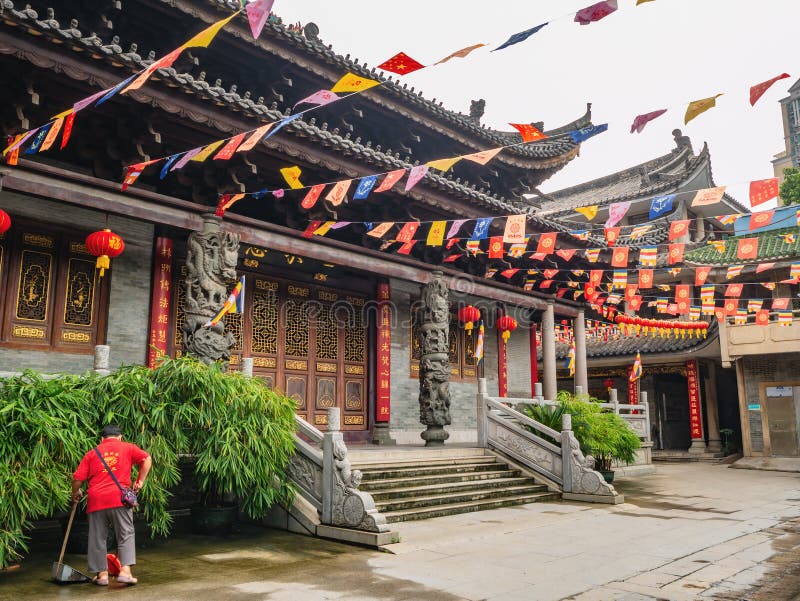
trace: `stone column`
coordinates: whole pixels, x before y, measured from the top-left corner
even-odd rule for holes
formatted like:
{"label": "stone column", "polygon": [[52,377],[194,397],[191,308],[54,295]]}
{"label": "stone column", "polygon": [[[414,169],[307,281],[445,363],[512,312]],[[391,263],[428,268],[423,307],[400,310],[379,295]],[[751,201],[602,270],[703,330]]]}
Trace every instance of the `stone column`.
{"label": "stone column", "polygon": [[532,396],[535,396],[535,385],[539,380],[538,350],[537,345],[537,322],[532,320],[529,333],[529,349],[530,361],[531,383],[531,392]]}
{"label": "stone column", "polygon": [[551,401],[555,400],[557,392],[556,358],[554,300],[548,300],[547,305],[542,317],[542,342],[543,364],[543,391],[545,399]]}
{"label": "stone column", "polygon": [[420,435],[426,442],[426,446],[442,446],[450,434],[443,427],[451,423],[449,381],[450,376],[449,353],[449,309],[448,290],[441,271],[434,271],[431,280],[423,289],[422,297],[423,309],[421,328],[421,353],[419,378],[420,390],[419,394],[420,422],[428,428]]}
{"label": "stone column", "polygon": [[193,355],[208,365],[215,361],[227,362],[230,358],[230,350],[236,342],[233,335],[225,330],[224,320],[211,327],[205,326],[222,308],[228,297],[230,289],[237,276],[236,270],[240,238],[235,234],[224,231],[221,226],[221,219],[213,214],[203,214],[203,231],[191,233],[187,238],[185,321],[183,328],[184,353]]}
{"label": "stone column", "polygon": [[574,382],[576,389],[579,387],[586,393],[588,393],[588,374],[586,346],[585,318],[583,309],[579,309],[578,314],[573,321],[573,325],[575,344],[575,371]]}
{"label": "stone column", "polygon": [[721,452],[722,448],[721,437],[719,429],[719,418],[717,394],[717,384],[716,363],[710,360],[706,365],[707,372],[705,380],[706,419],[708,430],[708,450],[715,453]]}
{"label": "stone column", "polygon": [[95,345],[94,352],[93,371],[98,374],[104,376],[110,374],[110,346],[106,345]]}

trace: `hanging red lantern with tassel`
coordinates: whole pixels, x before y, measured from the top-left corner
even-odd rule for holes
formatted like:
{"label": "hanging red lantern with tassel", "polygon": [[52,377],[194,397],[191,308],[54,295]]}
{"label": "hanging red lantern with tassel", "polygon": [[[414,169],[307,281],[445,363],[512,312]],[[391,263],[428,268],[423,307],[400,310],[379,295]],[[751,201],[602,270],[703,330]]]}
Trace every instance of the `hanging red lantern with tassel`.
{"label": "hanging red lantern with tassel", "polygon": [[4,235],[10,228],[12,223],[9,215],[4,210],[0,209],[0,236]]}
{"label": "hanging red lantern with tassel", "polygon": [[464,324],[464,329],[468,332],[472,330],[474,326],[474,322],[480,321],[480,311],[475,307],[471,305],[467,305],[460,309],[458,315],[459,321]]}
{"label": "hanging red lantern with tassel", "polygon": [[512,317],[507,315],[503,315],[498,319],[497,324],[497,328],[501,333],[504,343],[507,343],[512,331],[514,331],[517,327],[517,321]]}
{"label": "hanging red lantern with tassel", "polygon": [[110,229],[106,228],[102,230],[93,233],[86,237],[85,244],[88,252],[92,255],[97,257],[96,264],[96,268],[100,269],[100,277],[103,277],[105,270],[110,268],[110,259],[118,256],[124,251],[125,245],[121,237],[114,233]]}

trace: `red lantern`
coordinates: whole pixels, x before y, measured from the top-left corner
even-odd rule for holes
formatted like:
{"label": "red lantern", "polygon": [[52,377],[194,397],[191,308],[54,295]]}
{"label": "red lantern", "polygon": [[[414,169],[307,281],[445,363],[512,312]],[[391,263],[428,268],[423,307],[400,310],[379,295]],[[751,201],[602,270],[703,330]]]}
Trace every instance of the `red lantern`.
{"label": "red lantern", "polygon": [[511,333],[513,331],[517,328],[517,321],[512,317],[507,315],[503,315],[498,319],[497,323],[497,327],[500,332],[501,330],[503,342],[507,343]]}
{"label": "red lantern", "polygon": [[85,244],[88,252],[92,255],[97,257],[96,268],[100,269],[100,277],[103,277],[105,270],[110,268],[110,259],[119,256],[123,251],[125,246],[123,239],[107,228],[100,231],[95,232],[86,237]]}
{"label": "red lantern", "polygon": [[615,385],[615,380],[611,378],[608,378],[603,381],[603,385],[608,389],[612,389]]}
{"label": "red lantern", "polygon": [[0,236],[4,235],[11,227],[11,219],[9,215],[4,211],[0,208]]}
{"label": "red lantern", "polygon": [[460,322],[464,323],[464,329],[469,332],[473,329],[473,323],[480,320],[480,311],[475,307],[471,305],[463,306],[459,311],[458,316]]}

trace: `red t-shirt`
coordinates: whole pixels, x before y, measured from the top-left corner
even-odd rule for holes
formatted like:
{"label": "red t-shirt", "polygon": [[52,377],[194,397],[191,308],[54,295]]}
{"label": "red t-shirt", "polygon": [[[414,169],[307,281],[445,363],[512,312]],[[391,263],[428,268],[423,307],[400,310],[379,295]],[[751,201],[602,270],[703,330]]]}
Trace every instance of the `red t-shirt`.
{"label": "red t-shirt", "polygon": [[[87,513],[122,506],[120,491],[108,473],[94,450],[91,450],[85,454],[73,476],[75,480],[89,481],[87,496]],[[107,438],[97,446],[108,467],[113,471],[122,488],[131,486],[131,468],[134,464],[141,466],[149,454],[135,445],[112,438]]]}

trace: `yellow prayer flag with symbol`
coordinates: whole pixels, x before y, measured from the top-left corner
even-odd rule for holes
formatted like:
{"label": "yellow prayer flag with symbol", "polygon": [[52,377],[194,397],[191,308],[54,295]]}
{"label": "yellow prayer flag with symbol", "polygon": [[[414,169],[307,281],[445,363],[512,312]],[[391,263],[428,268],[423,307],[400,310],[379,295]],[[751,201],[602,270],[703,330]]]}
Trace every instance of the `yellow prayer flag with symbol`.
{"label": "yellow prayer flag with symbol", "polygon": [[302,172],[298,166],[289,167],[280,169],[280,172],[292,190],[293,189],[300,189],[304,187],[299,178]]}
{"label": "yellow prayer flag with symbol", "polygon": [[332,87],[330,91],[335,93],[344,92],[356,92],[363,91],[375,86],[380,85],[378,81],[359,76],[353,73],[348,72]]}
{"label": "yellow prayer flag with symbol", "polygon": [[180,47],[182,49],[197,47],[207,47],[216,36],[221,29],[236,16],[240,13],[237,12],[215,23],[196,35]]}
{"label": "yellow prayer flag with symbol", "polygon": [[588,221],[592,221],[597,214],[599,206],[597,205],[591,205],[593,206],[588,206],[576,208],[575,211],[585,216]]}
{"label": "yellow prayer flag with symbol", "polygon": [[685,116],[685,124],[688,124],[692,120],[704,112],[715,106],[717,98],[724,94],[720,93],[712,97],[691,102],[688,107]]}
{"label": "yellow prayer flag with symbol", "polygon": [[200,152],[190,159],[191,161],[196,162],[203,162],[209,158],[213,154],[215,150],[221,146],[226,140],[219,140],[210,144],[203,148]]}
{"label": "yellow prayer flag with symbol", "polygon": [[430,230],[427,237],[427,246],[442,246],[447,222],[445,221],[434,221],[431,226]]}
{"label": "yellow prayer flag with symbol", "polygon": [[427,166],[444,172],[448,171],[454,164],[461,160],[462,157],[458,156],[460,157],[456,157],[434,160],[426,163]]}
{"label": "yellow prayer flag with symbol", "polygon": [[321,226],[314,230],[314,235],[325,236],[331,228],[336,222],[334,221],[325,221]]}

